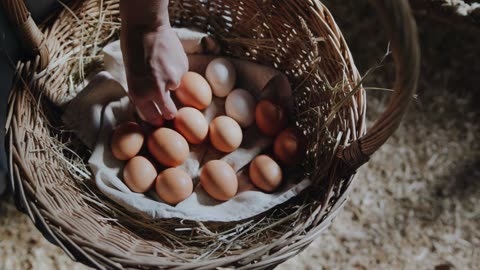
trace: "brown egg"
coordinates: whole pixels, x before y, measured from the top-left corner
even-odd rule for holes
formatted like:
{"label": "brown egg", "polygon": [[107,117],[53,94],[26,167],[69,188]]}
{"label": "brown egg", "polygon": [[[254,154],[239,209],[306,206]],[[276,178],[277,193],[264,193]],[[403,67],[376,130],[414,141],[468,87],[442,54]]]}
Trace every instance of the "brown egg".
{"label": "brown egg", "polygon": [[255,111],[255,117],[256,123],[261,132],[269,136],[274,136],[278,134],[282,130],[286,127],[287,123],[287,117],[284,108],[267,100],[261,100],[257,105]]}
{"label": "brown egg", "polygon": [[210,124],[209,129],[210,135],[209,135],[211,143],[217,150],[228,153],[233,151],[239,147],[242,141],[243,137],[241,128],[237,122],[231,118],[227,116],[217,116]]}
{"label": "brown egg", "polygon": [[274,145],[274,153],[276,158],[282,163],[289,166],[293,166],[299,163],[304,158],[306,149],[305,148],[305,137],[297,129],[293,128],[287,128],[280,133],[275,140]]}
{"label": "brown egg", "polygon": [[134,122],[128,122],[119,125],[113,133],[111,141],[111,149],[112,153],[116,159],[121,160],[128,160],[132,158],[137,155],[140,151],[142,147],[144,140],[144,135],[142,129],[138,123]]}
{"label": "brown egg", "polygon": [[171,167],[175,167],[180,165],[188,158],[189,152],[189,147],[187,142],[184,137],[177,132],[171,129],[167,128],[160,128],[155,130],[148,139],[147,144],[148,148],[150,152],[155,158],[159,162],[163,165]]}
{"label": "brown egg", "polygon": [[123,172],[123,176],[125,184],[134,192],[140,193],[144,193],[150,189],[157,175],[157,172],[154,166],[149,160],[144,157],[140,156],[136,156],[129,160],[124,168]]}
{"label": "brown egg", "polygon": [[249,175],[252,182],[256,187],[266,192],[271,192],[278,188],[281,183],[282,179],[282,171],[280,167],[273,159],[266,155],[259,155],[252,161],[249,167]]}
{"label": "brown egg", "polygon": [[220,160],[213,160],[208,162],[203,166],[200,177],[200,181],[202,186],[209,195],[217,200],[226,201],[230,199],[236,195],[238,188],[238,180],[234,170],[233,171],[232,167],[225,162]]}
{"label": "brown egg", "polygon": [[200,144],[207,137],[209,128],[208,123],[206,119],[202,113],[198,110],[194,108],[190,107],[184,107],[179,110],[175,119],[174,120],[174,128],[187,139],[188,142],[194,144]]}
{"label": "brown egg", "polygon": [[187,173],[182,170],[178,168],[169,168],[160,173],[156,179],[156,192],[160,198],[169,204],[173,205],[178,203],[184,200],[192,194],[193,188],[193,183],[191,177]]}
{"label": "brown egg", "polygon": [[199,74],[194,72],[187,72],[183,77],[180,84],[179,88],[175,90],[176,98],[186,106],[190,106],[200,110],[207,108],[210,104],[212,100],[212,91],[210,86],[206,79]]}

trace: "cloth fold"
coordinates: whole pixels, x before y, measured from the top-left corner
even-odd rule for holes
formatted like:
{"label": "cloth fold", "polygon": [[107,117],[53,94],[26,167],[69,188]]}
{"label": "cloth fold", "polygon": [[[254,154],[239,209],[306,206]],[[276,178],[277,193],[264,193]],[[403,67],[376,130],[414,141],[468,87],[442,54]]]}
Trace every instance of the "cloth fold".
{"label": "cloth fold", "polygon": [[[225,222],[242,220],[259,214],[295,196],[311,184],[307,178],[298,183],[290,182],[284,183],[279,191],[272,193],[265,193],[258,190],[251,183],[248,176],[248,164],[255,156],[272,146],[272,139],[262,135],[254,124],[244,130],[244,139],[240,148],[229,154],[220,153],[207,143],[191,146],[189,159],[180,167],[191,176],[195,184],[194,191],[190,197],[175,206],[171,206],[165,203],[152,191],[142,194],[132,192],[120,179],[125,162],[116,160],[110,152],[110,137],[116,126],[121,123],[135,120],[135,109],[126,95],[127,86],[119,42],[115,41],[104,48],[105,71],[99,73],[93,77],[89,83],[68,105],[62,119],[68,128],[74,130],[78,136],[93,152],[89,162],[97,186],[106,196],[127,209],[154,218],[176,218],[200,221],[214,221]],[[237,86],[248,90],[258,99],[267,97],[289,106],[291,99],[291,90],[286,77],[274,69],[246,61],[234,59],[230,59],[237,69]],[[212,159],[220,159],[229,163],[236,172],[239,180],[239,191],[234,198],[226,202],[220,202],[210,197],[197,182],[203,164]],[[219,56],[213,55],[221,50],[215,41],[205,34],[185,29],[176,29],[190,62],[190,69],[203,75],[209,62]],[[203,112],[209,123],[216,115],[224,114],[225,99],[214,98],[211,105]]]}

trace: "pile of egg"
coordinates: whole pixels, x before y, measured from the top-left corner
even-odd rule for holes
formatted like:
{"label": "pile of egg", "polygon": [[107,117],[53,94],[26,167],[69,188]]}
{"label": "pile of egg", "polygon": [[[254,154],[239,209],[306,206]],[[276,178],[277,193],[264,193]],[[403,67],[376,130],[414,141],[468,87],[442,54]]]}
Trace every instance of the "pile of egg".
{"label": "pile of egg", "polygon": [[[248,168],[250,180],[259,189],[265,192],[273,192],[281,185],[283,177],[281,166],[296,166],[305,153],[303,148],[304,140],[301,133],[293,127],[289,127],[285,108],[266,99],[258,101],[250,92],[242,89],[234,89],[236,78],[236,72],[233,64],[224,58],[217,58],[208,64],[205,75],[206,79],[198,73],[188,72],[182,79],[179,89],[174,91],[176,97],[182,105],[172,123],[165,123],[148,133],[138,122],[129,122],[118,125],[112,134],[111,147],[112,154],[119,160],[127,161],[123,171],[123,181],[134,192],[145,193],[153,187],[160,198],[166,203],[174,205],[186,199],[193,191],[193,182],[190,176],[179,167],[189,158],[190,145],[203,144],[207,139],[214,148],[224,153],[235,151],[241,145],[243,138],[243,130],[255,123],[262,134],[275,138],[273,146],[273,158],[266,154],[259,155],[252,160]],[[200,173],[200,184],[211,197],[220,201],[227,201],[236,195],[238,188],[238,181],[236,173],[230,165],[221,160],[212,160],[204,164]],[[212,103],[212,94],[220,98],[225,98],[225,115],[216,116],[209,124],[202,112]],[[145,144],[148,151],[141,151]],[[169,125],[173,128],[164,127]]]}

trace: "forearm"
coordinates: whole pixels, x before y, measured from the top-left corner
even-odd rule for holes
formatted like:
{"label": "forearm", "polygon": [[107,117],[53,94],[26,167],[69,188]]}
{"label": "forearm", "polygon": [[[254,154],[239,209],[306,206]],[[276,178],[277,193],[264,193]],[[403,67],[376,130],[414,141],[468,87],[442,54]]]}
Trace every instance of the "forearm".
{"label": "forearm", "polygon": [[122,26],[126,26],[129,28],[134,28],[138,30],[152,30],[158,27],[167,26],[171,25],[169,21],[168,6],[169,0],[120,0],[120,16],[122,20]]}
{"label": "forearm", "polygon": [[147,72],[144,68],[145,58],[144,51],[145,37],[151,33],[155,33],[160,29],[165,27],[169,28],[170,26],[168,10],[168,0],[120,0],[120,15],[122,20],[121,31],[121,42],[125,65],[128,74],[141,74]]}
{"label": "forearm", "polygon": [[169,0],[120,0],[120,15],[122,20],[121,31],[121,46],[125,67],[130,99],[148,122],[154,125],[163,122],[163,118],[169,120],[174,118],[177,111],[176,107],[168,92],[171,89],[176,89],[182,77],[188,71],[188,60],[178,37],[170,26],[168,10]]}

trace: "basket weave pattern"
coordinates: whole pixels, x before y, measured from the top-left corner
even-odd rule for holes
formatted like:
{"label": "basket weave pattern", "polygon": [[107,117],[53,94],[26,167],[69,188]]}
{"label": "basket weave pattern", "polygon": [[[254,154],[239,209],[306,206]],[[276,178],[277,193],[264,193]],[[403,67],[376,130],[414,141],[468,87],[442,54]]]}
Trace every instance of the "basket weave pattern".
{"label": "basket weave pattern", "polygon": [[[230,224],[209,222],[205,223],[175,220],[151,220],[132,214],[111,202],[100,193],[89,179],[89,172],[77,166],[89,154],[79,147],[75,154],[65,149],[65,145],[75,139],[72,134],[61,130],[58,105],[68,102],[76,93],[76,87],[88,73],[99,69],[101,46],[117,38],[120,24],[118,1],[109,0],[99,1],[90,0],[73,3],[41,28],[49,51],[49,65],[41,72],[35,72],[43,60],[39,58],[19,65],[17,69],[18,76],[10,100],[10,111],[8,119],[12,183],[18,205],[30,216],[37,227],[65,250],[71,258],[101,269],[145,268],[206,269],[231,266],[246,269],[271,268],[293,256],[310,244],[330,223],[343,204],[355,169],[367,160],[361,157],[372,154],[395,129],[408,102],[404,96],[411,94],[415,87],[418,70],[416,61],[408,62],[408,58],[419,58],[415,48],[398,53],[398,39],[393,45],[395,60],[403,59],[403,67],[413,67],[410,74],[399,74],[409,78],[396,83],[396,88],[407,88],[400,95],[401,99],[392,98],[392,117],[372,127],[380,132],[385,125],[389,133],[369,133],[375,140],[359,143],[366,133],[365,115],[366,105],[365,91],[358,85],[361,79],[345,42],[329,11],[317,0],[296,1],[254,0],[231,1],[223,0],[200,1],[196,0],[170,1],[170,14],[174,26],[196,28],[215,36],[223,46],[225,55],[254,61],[277,68],[287,75],[292,85],[295,102],[297,124],[309,136],[309,149],[306,175],[313,178],[317,184],[305,194],[250,220]],[[391,31],[402,24],[404,16],[410,18],[408,13],[402,15]],[[403,41],[408,45],[417,43],[415,37]],[[412,35],[412,31],[401,32],[408,38]],[[405,10],[404,1],[399,6]],[[392,6],[385,10],[395,10]]]}

